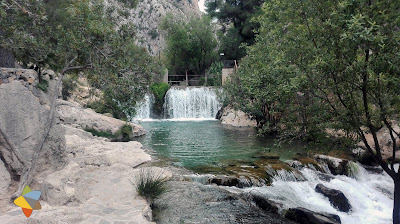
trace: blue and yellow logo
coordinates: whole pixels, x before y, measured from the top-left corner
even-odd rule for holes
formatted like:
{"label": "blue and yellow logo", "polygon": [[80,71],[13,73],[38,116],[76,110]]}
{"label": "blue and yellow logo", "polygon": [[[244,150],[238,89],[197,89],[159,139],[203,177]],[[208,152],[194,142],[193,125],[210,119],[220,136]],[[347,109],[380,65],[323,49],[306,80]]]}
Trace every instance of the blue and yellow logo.
{"label": "blue and yellow logo", "polygon": [[26,186],[23,191],[22,196],[21,196],[14,200],[14,202],[17,206],[21,207],[24,214],[28,217],[32,214],[33,210],[39,210],[41,209],[41,205],[38,201],[41,195],[41,192],[39,191],[32,191],[29,186]]}

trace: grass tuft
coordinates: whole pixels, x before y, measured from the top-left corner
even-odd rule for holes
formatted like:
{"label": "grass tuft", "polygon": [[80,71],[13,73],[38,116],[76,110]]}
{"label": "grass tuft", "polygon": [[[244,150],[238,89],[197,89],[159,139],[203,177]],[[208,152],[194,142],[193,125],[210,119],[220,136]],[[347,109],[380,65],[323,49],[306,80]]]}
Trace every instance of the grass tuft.
{"label": "grass tuft", "polygon": [[167,178],[163,178],[160,173],[157,174],[152,171],[147,170],[147,171],[143,170],[143,168],[140,172],[138,179],[137,178],[136,183],[132,183],[140,196],[144,197],[145,199],[151,203],[153,203],[155,199],[159,198],[160,196],[168,191]]}

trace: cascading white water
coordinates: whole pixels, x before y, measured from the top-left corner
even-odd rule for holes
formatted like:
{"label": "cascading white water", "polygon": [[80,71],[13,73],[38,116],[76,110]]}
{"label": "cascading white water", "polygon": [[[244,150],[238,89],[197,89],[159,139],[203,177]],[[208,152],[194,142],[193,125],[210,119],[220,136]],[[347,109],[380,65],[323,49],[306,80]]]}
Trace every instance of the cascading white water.
{"label": "cascading white water", "polygon": [[[393,194],[394,185],[392,179],[385,173],[371,173],[364,169],[361,165],[357,164],[358,171],[353,178],[341,175],[335,177],[330,181],[323,178],[314,170],[307,168],[299,170],[308,181],[286,181],[292,179],[291,176],[285,178],[281,174],[275,178],[272,186],[254,187],[245,189],[245,191],[255,191],[261,193],[271,200],[281,203],[287,208],[302,207],[317,212],[325,212],[339,215],[343,224],[364,223],[387,224],[392,222]],[[320,183],[329,188],[336,189],[342,191],[349,201],[353,209],[348,213],[340,212],[334,208],[326,197],[315,191],[315,186]]]}
{"label": "cascading white water", "polygon": [[216,92],[216,88],[202,87],[187,87],[185,88],[173,87],[169,89],[165,97],[164,108],[165,118],[176,119],[188,119],[197,118],[214,119],[218,111],[221,107],[221,105],[217,98]]}
{"label": "cascading white water", "polygon": [[137,120],[150,119],[151,117],[152,105],[153,107],[154,101],[154,96],[151,94],[146,94],[143,100],[137,104],[136,109],[136,115],[133,119],[133,120]]}

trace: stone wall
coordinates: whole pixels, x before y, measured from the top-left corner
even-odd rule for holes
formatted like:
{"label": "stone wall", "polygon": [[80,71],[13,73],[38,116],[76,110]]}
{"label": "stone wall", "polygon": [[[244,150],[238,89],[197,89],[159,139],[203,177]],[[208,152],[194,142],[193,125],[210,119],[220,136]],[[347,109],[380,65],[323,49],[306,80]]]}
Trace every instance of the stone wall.
{"label": "stone wall", "polygon": [[222,85],[223,85],[228,81],[231,74],[235,73],[235,70],[237,69],[233,68],[223,68],[222,71]]}
{"label": "stone wall", "polygon": [[9,68],[0,68],[0,85],[17,81],[21,82],[22,85],[29,88],[29,86],[36,86],[39,80],[38,79],[38,75],[36,71],[34,70],[29,69]]}

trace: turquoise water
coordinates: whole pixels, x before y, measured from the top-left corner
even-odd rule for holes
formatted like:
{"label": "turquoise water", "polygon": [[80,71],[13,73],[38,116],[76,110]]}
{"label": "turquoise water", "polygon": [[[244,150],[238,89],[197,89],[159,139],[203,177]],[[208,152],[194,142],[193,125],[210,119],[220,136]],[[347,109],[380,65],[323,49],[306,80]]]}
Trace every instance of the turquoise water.
{"label": "turquoise water", "polygon": [[218,120],[198,121],[177,121],[159,120],[161,121],[142,122],[141,124],[147,131],[146,135],[138,139],[145,147],[156,150],[158,156],[173,160],[175,165],[183,166],[189,169],[204,166],[228,163],[233,160],[252,160],[254,155],[265,152],[273,154],[279,154],[282,160],[291,159],[295,153],[300,152],[305,153],[304,146],[300,143],[277,147],[273,139],[259,139],[256,135],[256,131],[252,128],[236,128],[229,126],[221,125]]}

